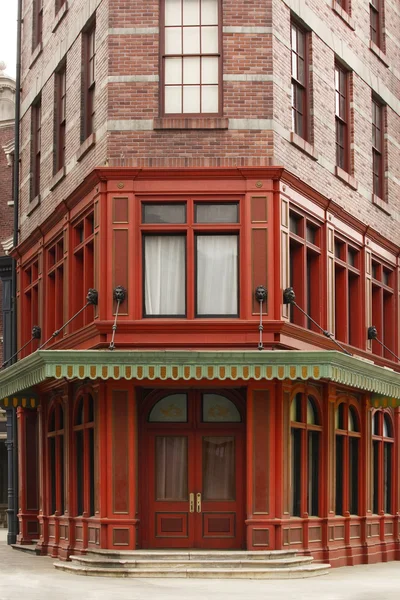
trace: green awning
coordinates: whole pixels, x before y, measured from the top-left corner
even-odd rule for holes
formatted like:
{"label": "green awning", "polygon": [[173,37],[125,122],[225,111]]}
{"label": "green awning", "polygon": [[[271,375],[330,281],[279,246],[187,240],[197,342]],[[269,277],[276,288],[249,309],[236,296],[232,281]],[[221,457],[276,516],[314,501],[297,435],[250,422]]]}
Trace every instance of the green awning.
{"label": "green awning", "polygon": [[216,351],[165,350],[157,351],[115,350],[42,350],[34,353],[0,372],[0,398],[7,398],[50,379],[81,380],[111,379],[115,380],[186,381],[212,380],[233,381],[308,380],[325,380],[374,394],[372,401],[381,405],[400,406],[400,374],[390,369],[377,366],[371,361],[333,351]]}

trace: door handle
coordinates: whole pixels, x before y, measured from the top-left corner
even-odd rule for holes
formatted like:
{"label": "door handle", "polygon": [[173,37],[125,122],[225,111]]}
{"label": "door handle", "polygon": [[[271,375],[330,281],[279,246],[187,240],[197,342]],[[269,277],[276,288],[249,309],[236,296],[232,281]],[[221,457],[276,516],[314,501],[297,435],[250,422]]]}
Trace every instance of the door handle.
{"label": "door handle", "polygon": [[194,493],[190,493],[189,498],[189,507],[190,513],[193,513],[194,511],[194,507],[195,503],[194,498]]}
{"label": "door handle", "polygon": [[196,496],[196,509],[197,513],[201,513],[202,509],[201,500],[202,500],[201,493],[197,493]]}

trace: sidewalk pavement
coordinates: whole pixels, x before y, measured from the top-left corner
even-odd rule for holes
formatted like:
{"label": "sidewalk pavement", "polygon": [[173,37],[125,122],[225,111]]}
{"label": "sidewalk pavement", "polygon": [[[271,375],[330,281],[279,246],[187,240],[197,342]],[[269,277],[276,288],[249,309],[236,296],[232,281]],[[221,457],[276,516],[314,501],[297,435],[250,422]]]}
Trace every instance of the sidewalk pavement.
{"label": "sidewalk pavement", "polygon": [[400,562],[395,562],[334,569],[326,576],[299,580],[207,580],[185,579],[120,579],[78,576],[58,571],[53,567],[53,559],[19,552],[6,545],[6,530],[0,530],[0,600],[257,600],[400,600]]}

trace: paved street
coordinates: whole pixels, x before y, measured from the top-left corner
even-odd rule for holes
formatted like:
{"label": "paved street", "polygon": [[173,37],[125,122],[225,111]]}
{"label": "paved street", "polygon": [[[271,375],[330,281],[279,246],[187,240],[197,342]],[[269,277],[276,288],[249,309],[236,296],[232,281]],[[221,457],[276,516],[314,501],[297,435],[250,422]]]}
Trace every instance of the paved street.
{"label": "paved street", "polygon": [[335,569],[327,576],[303,580],[281,581],[208,580],[182,579],[117,579],[82,577],[56,571],[52,565],[52,559],[15,551],[6,546],[6,530],[0,530],[0,561],[1,567],[0,600],[162,600],[206,600],[210,599],[227,600],[355,600],[400,600],[400,562]]}

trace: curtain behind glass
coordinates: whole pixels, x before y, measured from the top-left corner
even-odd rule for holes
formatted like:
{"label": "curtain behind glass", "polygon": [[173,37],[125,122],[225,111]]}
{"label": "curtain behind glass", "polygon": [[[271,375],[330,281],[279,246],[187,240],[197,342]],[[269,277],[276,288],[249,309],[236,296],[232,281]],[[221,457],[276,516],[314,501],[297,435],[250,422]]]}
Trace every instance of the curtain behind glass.
{"label": "curtain behind glass", "polygon": [[238,239],[236,235],[198,235],[197,240],[197,315],[237,315],[238,311]]}
{"label": "curtain behind glass", "polygon": [[204,437],[202,442],[203,448],[203,496],[204,500],[235,500],[235,446],[233,437],[214,437]]}
{"label": "curtain behind glass", "polygon": [[156,436],[156,500],[184,501],[188,499],[188,460],[187,437],[175,436]]}
{"label": "curtain behind glass", "polygon": [[144,240],[145,256],[145,307],[146,315],[185,315],[186,310],[185,303],[185,236],[145,236]]}

